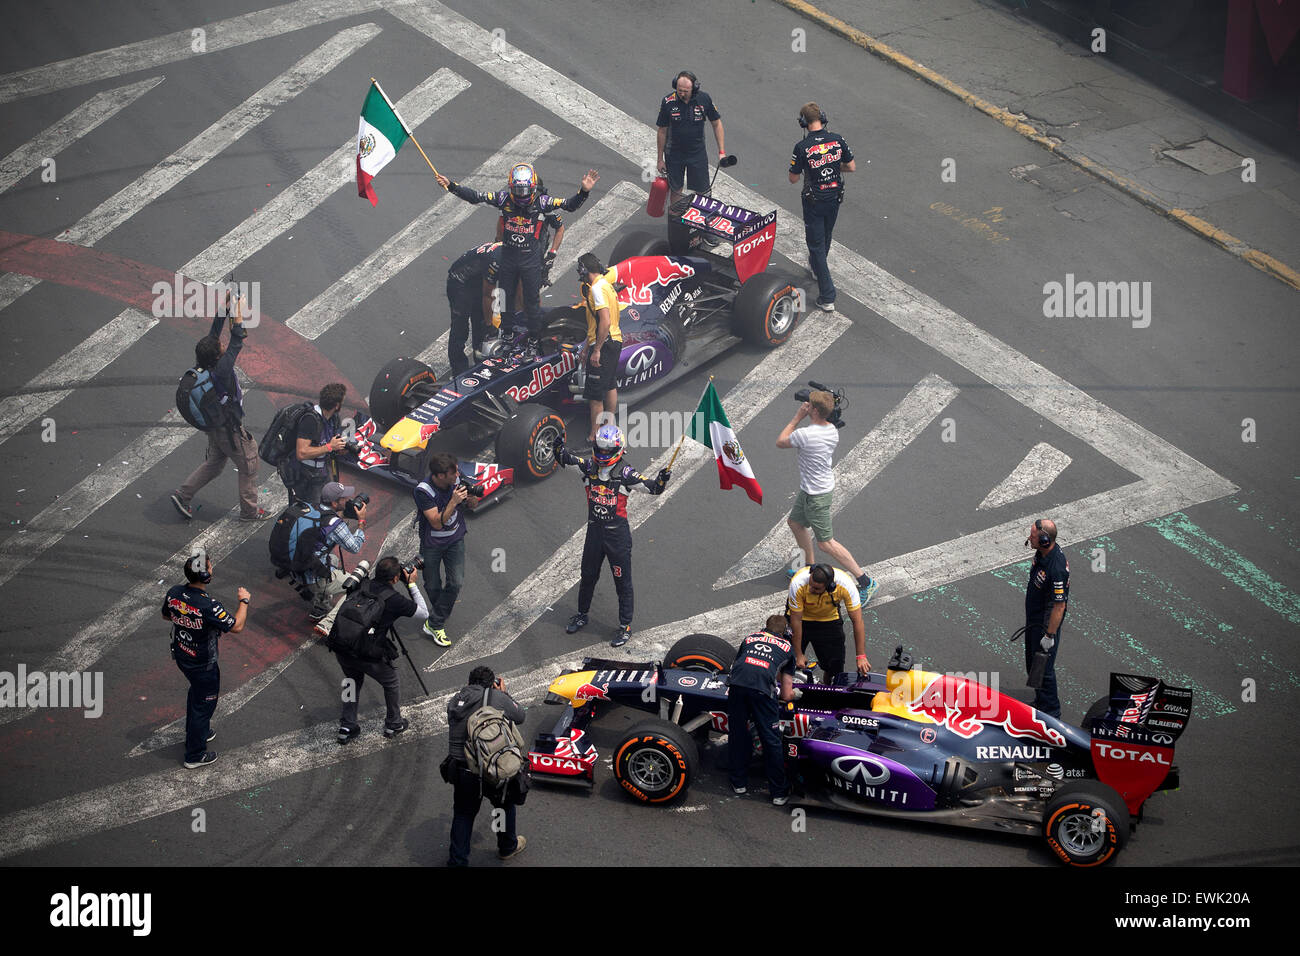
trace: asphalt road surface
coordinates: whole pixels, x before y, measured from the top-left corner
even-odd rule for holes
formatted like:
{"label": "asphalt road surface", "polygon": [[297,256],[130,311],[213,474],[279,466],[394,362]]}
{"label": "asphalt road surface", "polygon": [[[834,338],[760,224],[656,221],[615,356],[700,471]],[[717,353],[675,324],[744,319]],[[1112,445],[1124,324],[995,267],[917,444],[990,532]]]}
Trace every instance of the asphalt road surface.
{"label": "asphalt road surface", "polygon": [[[379,693],[363,690],[364,738],[345,749],[335,743],[338,665],[312,638],[300,600],[270,573],[266,526],[238,521],[233,473],[202,489],[194,521],[182,522],[166,498],[202,458],[204,440],[168,409],[205,320],[154,318],[143,305],[158,274],[260,282],[263,322],[247,339],[248,420],[260,435],[280,394],[313,395],[325,380],[346,380],[352,409],[388,357],[426,353],[444,371],[448,261],[492,235],[493,215],[445,198],[413,145],[376,178],[376,209],[354,195],[352,136],[369,77],[379,77],[442,172],[496,183],[512,160],[533,156],[553,193],[571,195],[588,166],[602,174],[590,203],[572,219],[567,261],[590,248],[605,256],[627,230],[664,228],[643,213],[657,104],[681,66],[693,68],[724,116],[727,149],[741,159],[714,194],[779,217],[774,268],[808,282],[797,189],[785,179],[799,105],[815,97],[858,155],[836,231],[837,313],[809,312],[792,341],[774,354],[743,346],[699,367],[637,411],[691,412],[711,374],[765,492],[763,507],[718,488],[711,464],[688,442],[668,496],[635,502],[636,636],[620,655],[648,661],[693,629],[739,639],[778,607],[790,544],[781,522],[798,483],[793,455],[774,444],[810,377],[847,390],[834,534],[883,584],[866,613],[869,657],[878,670],[901,643],[931,669],[982,672],[1023,693],[1022,650],[1006,639],[1022,621],[1026,525],[1053,516],[1072,567],[1071,606],[1058,663],[1065,717],[1078,719],[1115,671],[1154,675],[1196,692],[1194,718],[1178,749],[1183,789],[1155,797],[1118,866],[1300,862],[1295,815],[1265,811],[1296,784],[1298,546],[1295,293],[944,94],[769,2],[700,4],[520,0],[290,3],[263,17],[264,0],[116,7],[44,1],[0,39],[0,218],[5,236],[0,376],[0,668],[102,673],[103,710],[0,708],[0,853],[7,864],[439,864],[446,858],[451,796],[436,772],[445,750],[445,699],[486,659],[531,706],[525,738],[557,717],[539,702],[548,680],[618,623],[611,581],[601,580],[588,631],[567,637],[585,508],[578,478],[562,472],[471,521],[466,584],[449,624],[450,651],[408,632],[407,644],[432,694],[426,699],[402,662],[410,732],[383,742]],[[608,770],[609,746],[637,715],[615,711],[593,733],[602,755],[594,794],[537,786],[519,817],[529,849],[509,866],[684,864],[1054,865],[1042,841],[810,811],[802,831],[759,795],[732,796],[717,744],[684,803],[656,811],[625,800]],[[180,768],[185,683],[170,660],[157,604],[195,542],[215,556],[214,594],[229,600],[241,584],[254,594],[248,629],[221,642],[220,762],[199,772]],[[1137,280],[1148,316],[1045,319],[1044,284]],[[413,548],[408,494],[357,476],[374,500],[365,556]],[[645,471],[659,467],[677,436],[667,425],[628,454]],[[566,265],[544,303],[569,304],[577,290]],[[284,494],[266,467],[258,478],[268,508]],[[497,864],[481,817],[474,861]],[[791,52],[793,28],[807,29],[807,50]],[[941,179],[943,159],[955,159],[956,182]]]}

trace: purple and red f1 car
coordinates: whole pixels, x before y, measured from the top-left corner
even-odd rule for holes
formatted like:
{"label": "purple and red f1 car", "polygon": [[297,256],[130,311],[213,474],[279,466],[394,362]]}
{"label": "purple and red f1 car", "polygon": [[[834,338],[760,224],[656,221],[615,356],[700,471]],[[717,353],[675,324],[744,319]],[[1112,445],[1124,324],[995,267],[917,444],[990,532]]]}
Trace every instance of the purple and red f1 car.
{"label": "purple and red f1 car", "polygon": [[[830,685],[796,682],[797,700],[788,704],[782,725],[786,764],[795,802],[871,814],[1041,836],[1064,863],[1092,867],[1113,859],[1142,815],[1145,802],[1154,792],[1177,789],[1180,775],[1173,763],[1174,745],[1191,717],[1192,693],[1154,678],[1112,674],[1110,693],[1091,707],[1080,729],[968,677],[919,671],[899,646],[883,675],[842,674]],[[546,701],[568,705],[554,729],[539,736],[529,757],[536,778],[592,784],[597,753],[586,731],[600,708],[619,705],[656,714],[625,733],[614,748],[613,773],[625,792],[644,804],[665,804],[682,796],[700,769],[698,745],[712,732],[727,733],[726,678],[736,649],[714,635],[694,634],[677,641],[663,662],[634,663],[592,659],[553,681]]]}

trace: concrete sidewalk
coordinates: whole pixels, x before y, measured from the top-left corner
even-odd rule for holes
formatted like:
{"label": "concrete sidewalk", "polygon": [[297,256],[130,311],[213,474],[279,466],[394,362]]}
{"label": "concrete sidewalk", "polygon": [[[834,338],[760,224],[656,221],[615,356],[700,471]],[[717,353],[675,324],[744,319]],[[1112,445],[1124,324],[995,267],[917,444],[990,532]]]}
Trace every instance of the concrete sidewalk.
{"label": "concrete sidewalk", "polygon": [[[999,3],[959,0],[775,0],[813,22],[809,34],[822,27],[918,75],[1045,147],[1043,162],[1011,173],[1040,185],[1052,177],[1051,166],[1065,161],[1075,164],[1300,291],[1300,164],[1237,132],[1093,52],[1073,44]],[[1245,159],[1253,160],[1254,182],[1243,181]]]}

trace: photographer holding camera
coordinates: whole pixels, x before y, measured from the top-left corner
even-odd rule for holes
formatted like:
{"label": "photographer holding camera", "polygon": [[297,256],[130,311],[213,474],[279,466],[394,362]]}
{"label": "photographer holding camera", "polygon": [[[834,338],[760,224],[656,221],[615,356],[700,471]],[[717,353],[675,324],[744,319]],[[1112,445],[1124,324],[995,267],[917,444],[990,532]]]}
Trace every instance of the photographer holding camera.
{"label": "photographer holding camera", "polygon": [[[461,480],[456,457],[445,453],[434,453],[429,458],[430,479],[420,483],[413,492],[417,510],[424,583],[430,601],[430,614],[421,631],[442,648],[452,645],[444,629],[462,585],[464,576],[466,528],[460,510],[461,504],[472,510],[479,501]],[[446,568],[445,586],[442,572]]]}
{"label": "photographer holding camera", "polygon": [[[870,578],[845,547],[832,537],[832,496],[834,481],[831,460],[838,443],[838,430],[832,419],[838,419],[836,395],[819,388],[810,392],[794,417],[781,432],[776,443],[779,448],[797,448],[800,488],[787,522],[803,554],[805,567],[814,565],[813,534],[816,538],[817,547],[855,577],[864,606],[875,593],[879,583]],[[810,424],[800,428],[799,423],[805,418],[810,418]]]}
{"label": "photographer holding camera", "polygon": [[339,416],[346,394],[346,386],[340,383],[331,383],[322,387],[319,393],[319,402],[300,416],[294,434],[293,452],[279,467],[280,476],[290,494],[290,501],[298,500],[313,504],[320,502],[320,495],[326,483],[337,480],[338,472],[335,456],[345,448],[346,442]]}
{"label": "photographer holding camera", "polygon": [[[338,602],[331,608],[331,598],[343,593],[344,571],[333,565],[330,552],[338,546],[353,554],[359,553],[365,541],[366,508],[370,497],[357,494],[355,486],[346,486],[338,482],[327,482],[322,489],[320,505],[320,541],[314,552],[314,568],[303,572],[302,580],[312,593],[313,604],[310,616],[316,623],[315,630],[323,635],[328,634],[338,610]],[[354,534],[346,524],[346,520],[357,520],[357,529]]]}
{"label": "photographer holding camera", "polygon": [[415,565],[402,566],[396,556],[388,556],[378,562],[370,579],[367,563],[361,561],[344,582],[349,592],[336,611],[337,617],[331,628],[327,644],[337,657],[345,679],[338,739],[340,744],[347,744],[361,733],[357,717],[359,693],[367,675],[373,678],[383,686],[386,708],[383,736],[390,738],[407,730],[409,721],[401,717],[399,680],[393,662],[399,654],[389,637],[389,632],[399,618],[411,617],[418,622],[428,617],[428,608],[415,582]]}

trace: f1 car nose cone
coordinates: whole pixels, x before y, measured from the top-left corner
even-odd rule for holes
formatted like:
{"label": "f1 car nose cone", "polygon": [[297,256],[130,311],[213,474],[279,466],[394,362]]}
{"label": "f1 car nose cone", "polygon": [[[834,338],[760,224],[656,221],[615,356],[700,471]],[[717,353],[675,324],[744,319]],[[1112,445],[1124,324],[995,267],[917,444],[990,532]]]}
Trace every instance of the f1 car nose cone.
{"label": "f1 car nose cone", "polygon": [[398,422],[385,434],[380,443],[383,447],[395,452],[399,452],[422,446],[426,438],[422,437],[421,424],[409,418],[404,418]]}

